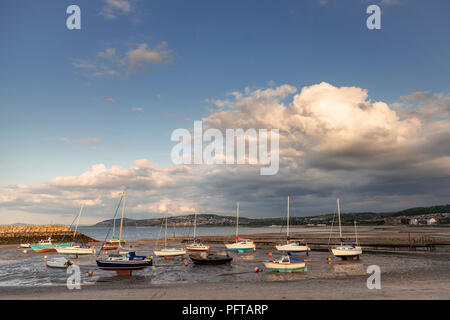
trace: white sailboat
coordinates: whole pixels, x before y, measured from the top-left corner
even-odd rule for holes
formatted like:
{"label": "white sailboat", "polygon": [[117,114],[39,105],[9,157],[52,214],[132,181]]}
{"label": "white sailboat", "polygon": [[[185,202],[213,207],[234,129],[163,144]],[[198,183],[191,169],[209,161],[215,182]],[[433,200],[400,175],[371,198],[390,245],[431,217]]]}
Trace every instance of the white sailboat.
{"label": "white sailboat", "polygon": [[236,243],[226,244],[225,245],[227,249],[232,251],[236,251],[240,253],[249,250],[257,251],[254,243],[252,240],[248,239],[239,238],[238,236],[239,226],[239,202],[237,202],[237,206],[236,233]]}
{"label": "white sailboat", "polygon": [[197,242],[197,240],[201,240],[196,238],[196,217],[197,213],[195,210],[194,215],[194,229],[193,242],[186,246],[186,249],[190,251],[206,251],[210,250],[210,247],[206,245],[201,242]]}
{"label": "white sailboat", "polygon": [[120,245],[121,246],[127,242],[123,239],[118,239],[120,238],[115,235],[116,230],[115,229],[116,223],[116,219],[114,216],[113,221],[113,231],[111,239],[106,241],[107,242],[103,245],[102,250],[111,250],[118,249]]}
{"label": "white sailboat", "polygon": [[[86,255],[95,254],[95,247],[91,247],[81,244],[76,244],[76,243],[72,241],[71,245],[66,247],[62,247],[58,246],[55,248],[57,252],[57,253],[61,254],[80,255]],[[80,209],[77,220],[76,225],[73,236],[73,239],[75,239],[77,229],[81,216],[84,207],[84,203]]]}
{"label": "white sailboat", "polygon": [[330,248],[333,255],[340,258],[344,259],[351,258],[355,257],[359,259],[359,257],[362,253],[362,249],[359,245],[356,230],[356,220],[354,225],[355,227],[355,241],[344,241],[342,238],[342,233],[340,213],[340,201],[338,197],[337,199],[338,217],[339,229],[340,241],[340,245],[335,246]]}
{"label": "white sailboat", "polygon": [[159,250],[154,250],[154,254],[159,257],[168,257],[183,256],[186,254],[186,250],[185,250],[181,248],[167,248],[167,216],[166,214],[165,225],[165,237],[164,248],[163,248]]}
{"label": "white sailboat", "polygon": [[288,195],[287,202],[287,243],[285,244],[276,245],[276,249],[279,251],[284,252],[296,253],[300,252],[304,252],[309,253],[310,249],[306,244],[302,244],[299,240],[290,240],[289,233],[289,225],[290,213],[289,209],[290,209],[289,203],[290,205],[290,198]]}

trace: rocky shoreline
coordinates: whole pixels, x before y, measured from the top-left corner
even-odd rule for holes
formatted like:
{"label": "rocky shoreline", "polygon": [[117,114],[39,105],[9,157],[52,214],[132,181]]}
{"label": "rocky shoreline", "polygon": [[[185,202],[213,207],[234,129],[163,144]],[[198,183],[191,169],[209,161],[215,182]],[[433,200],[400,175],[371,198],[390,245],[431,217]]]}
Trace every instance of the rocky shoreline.
{"label": "rocky shoreline", "polygon": [[[64,238],[69,241],[72,239],[73,233],[69,227],[60,225],[51,225],[49,226],[0,226],[0,244],[3,245],[8,244],[37,243],[42,240],[46,240],[50,237],[53,241],[58,242]],[[76,232],[75,239],[80,242],[90,242],[95,240],[79,232]]]}

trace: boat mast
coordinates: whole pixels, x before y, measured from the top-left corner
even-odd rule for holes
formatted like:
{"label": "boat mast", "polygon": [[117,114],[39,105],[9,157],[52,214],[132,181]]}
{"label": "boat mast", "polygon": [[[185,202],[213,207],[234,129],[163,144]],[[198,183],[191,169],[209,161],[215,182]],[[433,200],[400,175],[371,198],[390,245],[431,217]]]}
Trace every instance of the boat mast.
{"label": "boat mast", "polygon": [[355,235],[355,240],[357,246],[358,244],[358,237],[357,233],[356,220],[354,220]]}
{"label": "boat mast", "polygon": [[236,242],[238,242],[238,235],[239,219],[239,202],[237,202],[237,212],[236,227]]}
{"label": "boat mast", "polygon": [[75,238],[77,229],[81,215],[84,205],[84,202],[81,207],[79,212],[77,221],[75,229],[73,236],[72,243],[74,239]]}
{"label": "boat mast", "polygon": [[124,216],[124,212],[126,197],[126,189],[124,189],[123,194],[123,204],[122,209],[121,222],[120,226],[119,241],[119,246],[121,245],[122,235],[123,220]]}
{"label": "boat mast", "polygon": [[194,244],[196,241],[196,209],[194,212]]}
{"label": "boat mast", "polygon": [[341,242],[342,236],[341,224],[340,211],[340,200],[341,199],[337,198],[337,202],[338,214],[339,228],[340,240]]}
{"label": "boat mast", "polygon": [[289,222],[290,216],[290,212],[289,208],[290,210],[289,203],[290,198],[288,195],[287,200],[287,237],[289,240]]}
{"label": "boat mast", "polygon": [[165,249],[167,246],[167,221],[168,217],[166,213],[165,231]]}
{"label": "boat mast", "polygon": [[113,231],[112,238],[114,238],[115,234],[115,225],[116,219],[114,215],[113,222]]}

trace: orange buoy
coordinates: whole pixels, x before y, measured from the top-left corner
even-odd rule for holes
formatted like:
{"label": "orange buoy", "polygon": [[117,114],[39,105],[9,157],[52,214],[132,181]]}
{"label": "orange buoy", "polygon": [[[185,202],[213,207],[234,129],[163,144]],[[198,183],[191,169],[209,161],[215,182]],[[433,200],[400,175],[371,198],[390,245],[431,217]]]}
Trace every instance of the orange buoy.
{"label": "orange buoy", "polygon": [[257,267],[255,267],[254,270],[255,273],[259,272],[259,268]]}
{"label": "orange buoy", "polygon": [[270,251],[268,255],[270,257],[272,257],[272,253]]}
{"label": "orange buoy", "polygon": [[188,263],[187,260],[184,264],[187,268],[188,264]]}

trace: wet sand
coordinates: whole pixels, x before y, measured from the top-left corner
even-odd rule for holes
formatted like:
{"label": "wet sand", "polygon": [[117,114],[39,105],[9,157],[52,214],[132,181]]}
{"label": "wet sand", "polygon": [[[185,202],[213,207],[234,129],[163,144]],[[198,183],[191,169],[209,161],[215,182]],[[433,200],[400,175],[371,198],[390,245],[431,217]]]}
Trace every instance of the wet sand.
{"label": "wet sand", "polygon": [[425,277],[412,279],[405,286],[405,279],[399,280],[394,277],[383,277],[381,288],[369,290],[366,286],[366,277],[361,276],[357,282],[352,279],[341,279],[311,280],[287,282],[252,283],[248,282],[232,283],[207,283],[185,284],[155,285],[148,287],[135,284],[131,281],[127,284],[123,283],[119,286],[115,285],[95,286],[84,286],[79,290],[70,290],[65,287],[34,287],[30,288],[16,287],[9,287],[0,289],[0,299],[51,299],[76,300],[80,299],[87,300],[95,299],[104,300],[146,299],[155,300],[161,299],[166,300],[209,300],[213,299],[226,300],[281,300],[286,299],[295,300],[339,299],[366,300],[389,299],[450,299],[450,278],[444,279],[430,280]]}

